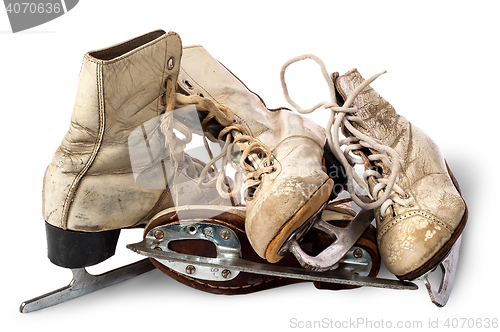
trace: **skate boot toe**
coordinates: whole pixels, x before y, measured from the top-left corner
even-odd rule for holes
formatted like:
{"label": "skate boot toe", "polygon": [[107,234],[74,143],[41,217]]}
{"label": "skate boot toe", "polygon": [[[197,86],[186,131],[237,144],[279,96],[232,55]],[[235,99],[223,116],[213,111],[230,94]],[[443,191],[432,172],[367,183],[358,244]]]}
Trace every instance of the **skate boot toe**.
{"label": "skate boot toe", "polygon": [[391,218],[387,217],[383,227],[378,232],[378,238],[379,250],[385,266],[392,273],[402,280],[412,280],[433,269],[445,256],[461,232],[461,229],[454,230],[436,216],[425,210],[410,210],[403,214]]}
{"label": "skate boot toe", "polygon": [[262,192],[256,191],[255,195],[252,200],[247,200],[247,205],[252,207],[247,209],[246,228],[251,244],[258,255],[272,263],[279,261],[282,257],[277,254],[280,249],[293,232],[305,223],[328,199],[333,188],[333,180],[329,179],[325,181],[322,177],[311,177],[302,178],[296,177],[287,178],[262,187],[267,189]]}

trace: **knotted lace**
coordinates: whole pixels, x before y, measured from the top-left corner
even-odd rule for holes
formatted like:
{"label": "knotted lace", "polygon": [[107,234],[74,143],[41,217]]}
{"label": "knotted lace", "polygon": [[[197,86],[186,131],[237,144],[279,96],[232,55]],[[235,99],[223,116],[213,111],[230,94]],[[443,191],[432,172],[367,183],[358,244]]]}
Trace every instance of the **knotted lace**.
{"label": "knotted lace", "polygon": [[[194,105],[198,111],[209,112],[201,123],[202,129],[205,133],[209,121],[214,119],[225,128],[219,132],[217,139],[223,143],[221,153],[214,158],[205,136],[203,137],[205,145],[211,159],[209,163],[204,166],[199,175],[198,186],[203,187],[210,187],[215,185],[220,196],[227,199],[239,194],[243,186],[243,179],[242,174],[246,173],[244,191],[248,193],[250,188],[258,187],[262,180],[262,175],[276,171],[278,164],[275,160],[269,148],[261,142],[247,134],[244,127],[234,122],[234,115],[230,109],[222,105],[217,105],[207,98],[194,95],[188,96],[176,93],[175,97],[178,105]],[[171,111],[167,111],[163,116],[160,127],[165,137],[165,146],[170,152],[170,156],[174,162],[175,173],[173,178],[177,177],[178,166],[185,158],[184,150],[186,146],[192,139],[192,132],[189,127],[175,120]],[[232,190],[227,189],[227,166],[234,168],[236,172]],[[184,135],[183,139],[175,136],[174,129]],[[222,159],[221,169],[217,171],[216,162]],[[215,174],[213,177],[208,174]],[[248,198],[252,196],[246,194]]]}
{"label": "knotted lace", "polygon": [[[209,185],[215,181],[217,185],[217,189],[220,196],[226,198],[231,197],[232,193],[227,194],[223,189],[222,185],[226,173],[227,165],[231,165],[236,171],[234,187],[233,191],[236,193],[240,192],[242,185],[242,173],[246,174],[245,179],[244,191],[247,199],[251,199],[252,195],[249,189],[258,187],[262,180],[263,175],[276,171],[276,163],[271,151],[266,145],[254,138],[246,134],[244,127],[236,123],[227,127],[220,132],[218,139],[224,143],[221,153],[207,164],[203,170],[200,177],[199,185]],[[202,182],[205,175],[212,166],[215,167],[215,163],[222,158],[222,167],[215,178],[206,182]]]}
{"label": "knotted lace", "polygon": [[[299,113],[306,114],[314,111],[322,106],[326,109],[330,109],[331,113],[327,126],[327,140],[330,147],[335,156],[341,163],[345,169],[348,181],[347,185],[348,191],[353,201],[363,209],[375,209],[380,207],[381,218],[384,218],[387,208],[395,203],[406,206],[408,196],[396,183],[400,169],[399,155],[395,150],[358,130],[353,124],[365,129],[365,125],[361,118],[355,115],[357,109],[351,106],[358,94],[365,89],[368,85],[385,72],[377,73],[358,86],[347,98],[342,106],[338,106],[333,81],[329,75],[323,62],[316,56],[308,54],[288,60],[281,68],[280,77],[285,98]],[[311,108],[304,110],[290,98],[284,76],[287,67],[294,63],[306,59],[310,59],[314,61],[320,66],[321,72],[328,85],[331,102],[320,102]],[[385,178],[378,172],[372,169],[365,170],[362,180],[350,164],[364,164],[363,160],[352,155],[351,152],[367,148],[378,153],[367,155],[368,160],[372,162],[378,161],[383,163],[390,171],[389,177]],[[372,201],[368,203],[354,187],[354,182],[365,191]],[[347,133],[351,135],[342,140],[338,137],[342,125]],[[367,184],[370,177],[376,180],[376,184],[369,190]],[[344,151],[340,148],[346,144]]]}

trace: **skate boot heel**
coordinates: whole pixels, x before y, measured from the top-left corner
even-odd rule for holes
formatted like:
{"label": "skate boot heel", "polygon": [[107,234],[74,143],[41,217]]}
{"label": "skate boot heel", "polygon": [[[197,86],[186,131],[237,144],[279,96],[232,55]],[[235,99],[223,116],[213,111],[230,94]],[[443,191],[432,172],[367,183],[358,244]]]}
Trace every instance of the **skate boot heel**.
{"label": "skate boot heel", "polygon": [[73,277],[68,285],[48,293],[23,302],[19,309],[22,314],[40,310],[49,307],[74,299],[95,291],[111,286],[149,271],[155,267],[146,259],[97,275],[90,274],[86,269],[86,267],[98,264],[114,255],[121,229],[90,233],[70,230],[63,230],[46,223],[46,230],[48,253],[49,260],[54,264],[62,267],[71,269]]}
{"label": "skate boot heel", "polygon": [[69,230],[64,230],[45,223],[46,227],[46,232],[48,251],[48,258],[55,265],[66,268],[81,268],[95,265],[113,256],[117,245],[118,238],[120,233],[120,229],[92,233]]}

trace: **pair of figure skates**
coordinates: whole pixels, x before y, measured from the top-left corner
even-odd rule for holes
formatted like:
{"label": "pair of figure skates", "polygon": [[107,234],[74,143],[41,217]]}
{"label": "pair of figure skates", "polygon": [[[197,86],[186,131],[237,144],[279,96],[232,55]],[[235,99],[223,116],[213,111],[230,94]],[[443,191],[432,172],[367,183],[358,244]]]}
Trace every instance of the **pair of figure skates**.
{"label": "pair of figure skates", "polygon": [[[394,111],[391,105],[368,86],[378,75],[365,81],[355,69],[342,76],[328,74],[322,62],[312,55],[292,59],[283,66],[281,76],[285,96],[297,112],[284,109],[269,110],[258,96],[200,46],[183,48],[178,34],[158,30],[108,48],[87,53],[84,58],[70,128],[44,176],[43,213],[46,224],[49,259],[56,265],[72,269],[74,278],[68,286],[23,303],[20,312],[35,311],[85,294],[157,268],[178,281],[197,289],[220,294],[243,294],[302,281],[312,281],[319,289],[342,289],[365,286],[399,289],[416,289],[413,279],[423,279],[435,304],[445,306],[451,291],[460,245],[460,236],[467,220],[467,210],[456,181],[434,142],[420,130]],[[331,101],[303,111],[289,96],[284,78],[285,70],[291,63],[308,58],[318,62],[330,90]],[[113,255],[121,229],[144,226],[144,240],[126,247],[149,258],[98,276],[87,274],[85,267],[100,263]],[[332,111],[326,130],[301,114],[310,112],[321,106]],[[443,279],[438,289],[431,286],[427,275],[439,266],[444,270]],[[376,278],[382,261],[399,280]],[[353,170],[356,164],[364,164],[365,171],[362,178]],[[200,137],[205,147],[190,147],[194,137]],[[337,197],[342,190],[350,193],[348,200]],[[357,214],[351,209],[350,200],[361,208]]]}

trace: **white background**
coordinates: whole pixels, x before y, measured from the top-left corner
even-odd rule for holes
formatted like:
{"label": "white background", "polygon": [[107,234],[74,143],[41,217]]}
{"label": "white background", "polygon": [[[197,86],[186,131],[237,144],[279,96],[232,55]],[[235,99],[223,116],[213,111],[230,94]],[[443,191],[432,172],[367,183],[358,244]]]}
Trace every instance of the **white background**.
{"label": "white background", "polygon": [[[367,319],[373,322],[422,321],[424,328],[437,318],[441,327],[447,318],[498,319],[498,241],[500,218],[495,210],[499,186],[497,164],[500,58],[498,47],[499,20],[496,1],[420,1],[412,3],[392,1],[226,1],[114,1],[82,0],[74,9],[56,20],[20,33],[11,34],[6,12],[0,9],[0,105],[2,125],[1,136],[1,274],[0,325],[12,330],[91,331],[144,331],[160,329],[164,331],[247,331],[275,331],[294,330],[290,319],[305,321],[328,319],[336,321]],[[454,291],[447,306],[440,309],[431,304],[422,283],[418,291],[397,291],[364,288],[350,291],[318,291],[310,284],[301,284],[244,296],[215,296],[188,288],[155,271],[121,284],[39,312],[23,315],[18,312],[20,302],[68,284],[71,272],[52,265],[46,257],[44,222],[41,215],[42,175],[68,128],[77,86],[79,70],[84,53],[129,39],[158,28],[179,32],[184,45],[201,44],[272,107],[286,106],[279,80],[279,69],[286,60],[305,53],[313,53],[324,60],[329,71],[345,72],[356,66],[366,78],[385,68],[388,72],[371,85],[402,114],[430,135],[438,144],[459,181],[470,212]],[[298,65],[287,73],[292,97],[305,107],[328,98],[324,82],[313,65],[300,74]],[[135,260],[135,254],[124,248],[127,243],[140,241],[141,232],[123,232],[116,256],[92,270],[97,272]],[[312,116],[322,124],[326,122],[328,112],[321,108]]]}

